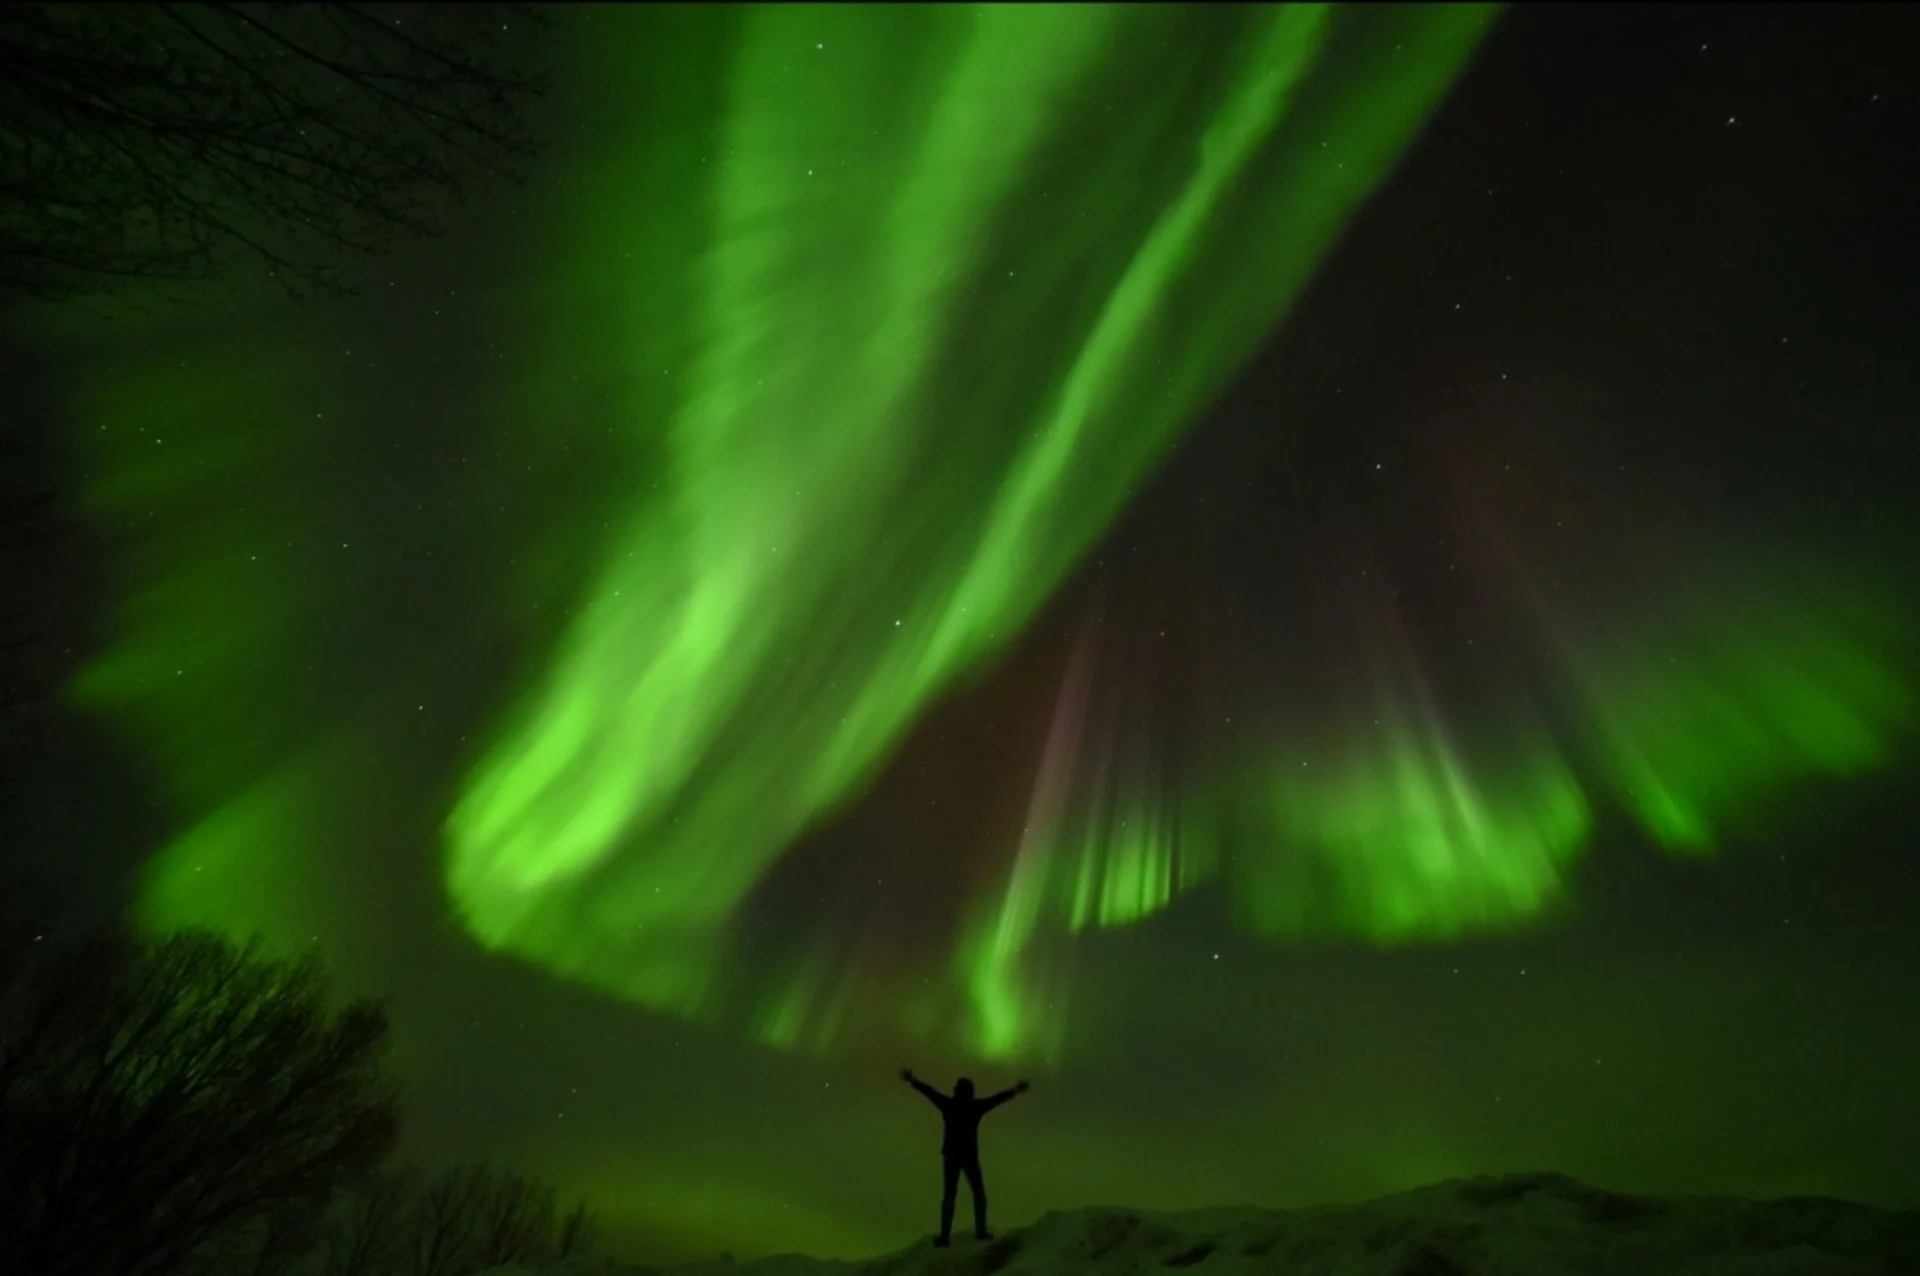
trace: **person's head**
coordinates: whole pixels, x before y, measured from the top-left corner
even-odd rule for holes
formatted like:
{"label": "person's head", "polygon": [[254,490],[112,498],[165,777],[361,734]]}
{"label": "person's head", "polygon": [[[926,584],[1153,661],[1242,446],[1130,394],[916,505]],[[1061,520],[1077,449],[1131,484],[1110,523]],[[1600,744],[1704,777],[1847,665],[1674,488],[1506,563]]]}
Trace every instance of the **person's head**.
{"label": "person's head", "polygon": [[973,1081],[969,1078],[961,1077],[955,1082],[954,1095],[959,1098],[966,1099],[973,1097],[975,1090]]}

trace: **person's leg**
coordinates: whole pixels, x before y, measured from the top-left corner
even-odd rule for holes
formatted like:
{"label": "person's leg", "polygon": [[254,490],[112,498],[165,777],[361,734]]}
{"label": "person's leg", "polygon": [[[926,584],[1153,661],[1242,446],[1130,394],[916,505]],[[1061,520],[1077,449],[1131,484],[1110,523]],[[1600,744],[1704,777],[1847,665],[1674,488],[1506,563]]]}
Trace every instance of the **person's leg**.
{"label": "person's leg", "polygon": [[935,1243],[945,1245],[949,1240],[961,1168],[960,1164],[952,1159],[943,1159],[943,1190],[941,1204],[940,1229]]}
{"label": "person's leg", "polygon": [[982,1170],[977,1156],[966,1163],[964,1169],[973,1198],[976,1236],[980,1239],[990,1239],[990,1234],[987,1223],[987,1199]]}

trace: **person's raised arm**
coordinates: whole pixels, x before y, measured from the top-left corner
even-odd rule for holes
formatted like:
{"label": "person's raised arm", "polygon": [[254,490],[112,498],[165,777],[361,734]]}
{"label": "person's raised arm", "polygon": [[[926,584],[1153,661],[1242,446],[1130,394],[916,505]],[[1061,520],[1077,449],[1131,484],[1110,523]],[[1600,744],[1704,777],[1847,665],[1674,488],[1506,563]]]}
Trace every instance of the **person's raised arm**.
{"label": "person's raised arm", "polygon": [[1030,1086],[1027,1081],[1023,1080],[1015,1086],[990,1096],[982,1103],[981,1108],[983,1112],[994,1108],[1028,1090]]}
{"label": "person's raised arm", "polygon": [[946,1097],[915,1076],[910,1068],[902,1068],[901,1078],[918,1091],[937,1107],[944,1111],[946,1106]]}

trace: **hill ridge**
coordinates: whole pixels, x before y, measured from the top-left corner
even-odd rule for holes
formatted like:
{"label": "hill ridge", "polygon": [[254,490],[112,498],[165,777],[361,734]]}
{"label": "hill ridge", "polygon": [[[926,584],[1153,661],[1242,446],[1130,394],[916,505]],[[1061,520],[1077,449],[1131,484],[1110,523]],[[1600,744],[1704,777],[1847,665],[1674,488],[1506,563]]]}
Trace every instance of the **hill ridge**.
{"label": "hill ridge", "polygon": [[[1653,1196],[1614,1192],[1550,1171],[1451,1180],[1354,1204],[1283,1209],[1246,1206],[1167,1211],[1107,1206],[1052,1211],[983,1243],[958,1234],[951,1249],[934,1248],[927,1237],[893,1253],[865,1260],[830,1260],[788,1255],[663,1267],[625,1265],[603,1259],[579,1260],[548,1270],[548,1276],[1086,1276],[1163,1273],[1173,1276],[1250,1276],[1255,1272],[1296,1276],[1920,1276],[1920,1210],[1892,1210],[1815,1195],[1756,1200],[1723,1196]],[[487,1276],[524,1276],[511,1268]]]}

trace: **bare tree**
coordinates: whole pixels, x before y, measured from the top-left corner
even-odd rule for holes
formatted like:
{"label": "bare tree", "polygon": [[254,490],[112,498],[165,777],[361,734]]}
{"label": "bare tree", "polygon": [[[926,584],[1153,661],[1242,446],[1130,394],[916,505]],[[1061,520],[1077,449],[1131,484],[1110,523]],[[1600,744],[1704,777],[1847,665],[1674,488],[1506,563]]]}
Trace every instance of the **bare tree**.
{"label": "bare tree", "polygon": [[596,1243],[594,1219],[585,1200],[577,1203],[560,1222],[555,1237],[555,1260],[592,1252]]}
{"label": "bare tree", "polygon": [[404,1271],[410,1276],[460,1276],[472,1269],[485,1193],[485,1170],[478,1166],[459,1166],[440,1175],[419,1194],[414,1206]]}
{"label": "bare tree", "polygon": [[279,1205],[248,1226],[235,1229],[222,1244],[210,1247],[205,1253],[195,1255],[192,1266],[213,1276],[289,1276],[307,1264],[317,1245],[325,1211],[324,1201],[303,1200]]}
{"label": "bare tree", "polygon": [[198,281],[213,277],[235,256],[250,256],[297,296],[348,290],[341,258],[379,250],[399,234],[431,234],[435,196],[462,197],[478,183],[512,176],[533,148],[525,110],[546,82],[524,64],[530,38],[546,24],[546,11],[519,5],[20,4],[0,5],[0,296],[64,297],[134,281]]}
{"label": "bare tree", "polygon": [[444,1172],[421,1193],[415,1207],[406,1276],[459,1276],[511,1264],[539,1266],[584,1249],[587,1242],[584,1205],[576,1208],[563,1225],[557,1215],[555,1190],[544,1182],[485,1165],[465,1165]]}
{"label": "bare tree", "polygon": [[309,1246],[321,1211],[335,1191],[369,1173],[390,1151],[397,1131],[396,1096],[380,1071],[388,1030],[383,1010],[369,1001],[331,1009],[318,962],[272,960],[209,935],[186,933],[151,946],[101,941],[31,963],[0,987],[0,1232],[11,1268],[44,1276],[115,1276],[283,1269],[292,1254]]}
{"label": "bare tree", "polygon": [[567,1256],[590,1251],[591,1220],[584,1204],[578,1205],[563,1219],[558,1216],[555,1190],[545,1182],[479,1163],[454,1167],[422,1182],[400,1173],[372,1177],[337,1200],[321,1245],[305,1269],[315,1276],[465,1276],[502,1266],[542,1267]]}
{"label": "bare tree", "polygon": [[412,1176],[403,1170],[373,1174],[348,1191],[337,1202],[335,1216],[324,1230],[313,1267],[317,1276],[380,1276],[400,1270],[409,1212],[414,1192]]}
{"label": "bare tree", "polygon": [[483,1199],[476,1257],[481,1269],[523,1262],[544,1262],[550,1257],[556,1232],[556,1202],[553,1188],[539,1180],[502,1172],[489,1173]]}

